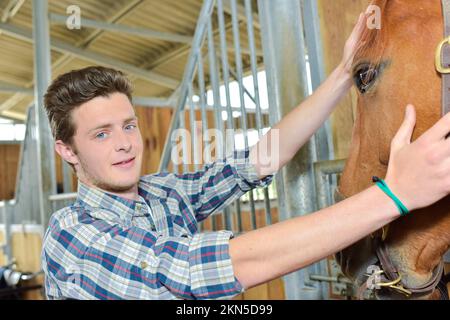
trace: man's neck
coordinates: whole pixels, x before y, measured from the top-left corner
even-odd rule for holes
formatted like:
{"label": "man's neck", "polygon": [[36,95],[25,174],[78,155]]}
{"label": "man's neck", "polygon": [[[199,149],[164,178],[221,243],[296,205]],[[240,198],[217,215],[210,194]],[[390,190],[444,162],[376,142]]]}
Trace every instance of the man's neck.
{"label": "man's neck", "polygon": [[130,200],[134,201],[139,200],[138,189],[138,184],[135,184],[134,186],[127,190],[123,191],[115,191],[100,187],[95,185],[88,181],[83,181],[83,179],[80,179],[81,182],[90,187],[93,188],[101,190],[103,192],[107,193]]}

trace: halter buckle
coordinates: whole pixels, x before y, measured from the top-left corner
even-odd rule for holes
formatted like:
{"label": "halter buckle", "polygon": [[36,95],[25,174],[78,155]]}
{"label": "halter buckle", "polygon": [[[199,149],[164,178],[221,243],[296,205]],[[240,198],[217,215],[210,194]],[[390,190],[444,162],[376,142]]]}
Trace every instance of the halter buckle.
{"label": "halter buckle", "polygon": [[442,57],[443,49],[446,44],[450,44],[450,37],[447,37],[440,42],[436,50],[435,59],[435,66],[437,71],[442,74],[449,74],[450,72],[450,68],[446,68],[443,64],[442,61]]}

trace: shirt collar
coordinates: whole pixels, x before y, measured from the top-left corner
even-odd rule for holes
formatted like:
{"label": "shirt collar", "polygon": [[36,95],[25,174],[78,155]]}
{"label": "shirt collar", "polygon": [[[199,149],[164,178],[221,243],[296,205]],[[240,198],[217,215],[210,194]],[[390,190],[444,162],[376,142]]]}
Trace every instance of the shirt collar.
{"label": "shirt collar", "polygon": [[82,203],[90,207],[98,209],[103,209],[108,211],[122,219],[129,219],[138,216],[146,216],[150,214],[149,210],[150,210],[143,197],[138,195],[139,200],[131,200],[109,193],[101,189],[89,186],[78,180],[78,193],[77,200]]}

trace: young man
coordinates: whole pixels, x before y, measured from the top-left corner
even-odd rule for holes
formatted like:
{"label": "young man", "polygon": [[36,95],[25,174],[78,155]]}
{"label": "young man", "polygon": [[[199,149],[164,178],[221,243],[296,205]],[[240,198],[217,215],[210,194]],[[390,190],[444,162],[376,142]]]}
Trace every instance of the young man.
{"label": "young man", "polygon": [[[302,268],[342,249],[400,217],[395,203],[375,186],[333,206],[310,215],[291,219],[234,238],[229,231],[198,233],[198,222],[231,203],[252,188],[269,184],[273,173],[287,163],[322,124],[352,85],[351,67],[358,41],[366,20],[361,17],[345,47],[343,61],[315,93],[281,121],[251,150],[238,151],[207,166],[201,171],[192,174],[176,175],[163,173],[140,177],[143,146],[131,100],[130,83],[120,72],[110,69],[95,67],[70,72],[57,78],[49,88],[45,98],[45,104],[55,141],[55,149],[63,159],[72,165],[79,179],[78,198],[74,204],[53,214],[43,243],[42,262],[46,277],[45,283],[47,298],[52,299],[204,299],[230,298],[246,289]],[[450,115],[445,117],[415,142],[410,143],[415,121],[415,109],[409,106],[403,123],[392,143],[390,162],[386,181],[392,190],[410,210],[427,206],[448,195],[450,188],[450,142],[444,138],[450,130]],[[275,129],[279,134],[279,163],[275,170],[268,170],[257,155],[256,148],[269,140]],[[414,186],[420,186],[420,193]]]}

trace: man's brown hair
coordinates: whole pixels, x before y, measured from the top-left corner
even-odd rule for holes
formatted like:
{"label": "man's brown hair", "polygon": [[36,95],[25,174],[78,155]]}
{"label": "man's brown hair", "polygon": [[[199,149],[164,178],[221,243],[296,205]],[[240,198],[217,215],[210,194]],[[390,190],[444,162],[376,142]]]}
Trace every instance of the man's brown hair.
{"label": "man's brown hair", "polygon": [[74,70],[57,77],[48,88],[44,98],[44,106],[47,113],[54,138],[68,144],[72,144],[72,140],[76,130],[75,124],[71,120],[71,115],[72,111],[81,105],[97,97],[107,97],[114,93],[124,93],[132,102],[132,88],[131,83],[127,77],[120,71],[109,68],[98,66],[93,66],[82,69]]}

